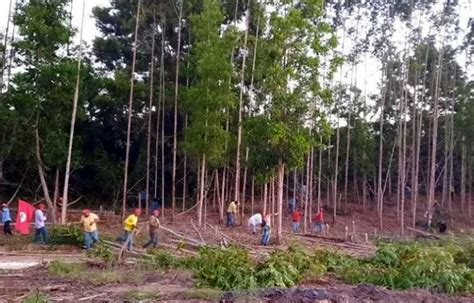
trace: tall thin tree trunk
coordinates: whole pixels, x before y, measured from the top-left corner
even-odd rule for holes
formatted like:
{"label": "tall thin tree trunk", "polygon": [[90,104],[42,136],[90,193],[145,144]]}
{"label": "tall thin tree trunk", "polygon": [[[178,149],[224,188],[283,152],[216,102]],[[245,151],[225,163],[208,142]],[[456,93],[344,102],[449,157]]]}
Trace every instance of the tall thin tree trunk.
{"label": "tall thin tree trunk", "polygon": [[[382,184],[383,164],[383,128],[385,108],[385,99],[387,90],[383,82],[383,91],[380,105],[380,109],[381,113],[380,112],[379,131],[379,148],[378,171],[378,177],[377,175],[378,180],[377,185],[377,206],[379,221],[379,230],[382,231],[383,225],[383,188]],[[385,81],[384,76],[385,78],[385,68],[383,68],[382,73],[382,81]]]}
{"label": "tall thin tree trunk", "polygon": [[0,69],[1,74],[0,75],[0,93],[2,88],[3,90],[3,86],[4,80],[3,82],[4,76],[3,78],[6,65],[6,57],[8,42],[9,29],[11,20],[11,15],[13,0],[10,0],[9,2],[7,20],[4,37],[4,48],[2,52],[2,58],[0,61],[1,64]]}
{"label": "tall thin tree trunk", "polygon": [[[45,199],[49,209],[54,213],[55,213],[55,211],[53,203],[50,196],[48,187],[45,174],[43,163],[41,158],[40,145],[40,140],[38,126],[39,128],[39,120],[37,117],[35,132],[36,145],[35,146],[36,162],[39,176]],[[57,220],[56,216],[52,215],[52,221],[55,226],[57,224]]]}
{"label": "tall thin tree trunk", "polygon": [[437,149],[438,124],[438,120],[439,94],[440,84],[443,62],[443,51],[441,50],[439,54],[438,61],[438,67],[436,75],[435,90],[433,110],[433,119],[431,147],[430,168],[429,182],[428,201],[428,212],[431,213],[432,207],[434,203],[436,186],[436,163],[437,159],[436,155]]}
{"label": "tall thin tree trunk", "polygon": [[[162,84],[162,88],[161,92],[162,94],[161,101],[162,106],[161,119],[161,205],[162,203],[161,211],[161,215],[164,219],[165,215],[165,117],[166,105],[165,107],[166,101],[166,85],[164,61],[164,53],[162,53],[162,57],[160,58],[161,62],[160,64],[162,68],[161,70],[162,76],[161,75]],[[161,48],[164,49],[165,47],[165,32],[163,29],[162,33]]]}
{"label": "tall thin tree trunk", "polygon": [[245,209],[246,191],[247,176],[248,168],[248,164],[249,151],[249,147],[246,148],[245,160],[245,164],[243,182],[242,196],[241,219],[241,224],[243,224],[243,220],[245,213]]}
{"label": "tall thin tree trunk", "polygon": [[304,205],[303,224],[303,231],[306,235],[307,231],[308,215],[309,211],[308,207],[309,201],[308,196],[308,188],[310,179],[309,174],[310,176],[310,166],[311,156],[309,152],[307,156],[306,167],[306,191],[304,197]]}
{"label": "tall thin tree trunk", "polygon": [[336,145],[335,150],[336,148],[335,157],[334,171],[333,198],[333,224],[337,223],[336,222],[337,207],[338,199],[338,180],[339,158],[340,136],[339,114],[339,108],[338,104],[340,100],[336,100],[336,117],[338,117],[337,121],[336,132]]}
{"label": "tall thin tree trunk", "polygon": [[155,41],[156,16],[155,11],[155,7],[153,7],[154,14],[153,17],[153,22],[152,43],[150,65],[150,76],[149,97],[148,112],[147,135],[147,143],[146,166],[146,196],[145,211],[147,215],[149,212],[150,180],[151,158],[151,144],[152,122],[152,111],[154,91],[154,81]]}
{"label": "tall thin tree trunk", "polygon": [[255,180],[254,176],[252,176],[251,189],[251,215],[255,214],[254,213],[254,206],[255,190]]}
{"label": "tall thin tree trunk", "polygon": [[158,197],[158,180],[159,162],[160,154],[159,156],[160,148],[160,139],[159,141],[160,136],[161,116],[161,110],[162,106],[163,94],[164,86],[163,88],[164,66],[164,35],[162,32],[161,39],[160,61],[159,84],[158,103],[156,107],[156,121],[155,144],[155,159],[154,184],[154,198],[157,199]]}
{"label": "tall thin tree trunk", "polygon": [[203,154],[201,162],[200,177],[201,181],[200,182],[199,192],[200,191],[199,197],[198,208],[198,226],[201,227],[203,226],[203,219],[202,217],[203,213],[204,193],[205,184],[206,166],[206,154]]}
{"label": "tall thin tree trunk", "polygon": [[[242,121],[243,101],[243,97],[245,86],[245,71],[247,54],[244,51],[243,56],[241,69],[240,82],[239,104],[238,107],[238,122],[237,120],[238,128],[237,138],[236,159],[236,166],[234,192],[234,200],[239,202],[240,184],[240,165],[241,167],[240,158],[240,153],[242,138]],[[249,9],[249,14],[246,19],[247,23],[245,29],[243,49],[246,50],[247,48],[248,31],[249,27],[250,13],[250,7]],[[250,4],[250,0],[249,0],[248,5]]]}
{"label": "tall thin tree trunk", "polygon": [[278,168],[278,176],[277,197],[277,211],[278,215],[277,230],[277,243],[280,244],[282,243],[282,235],[283,229],[282,229],[283,207],[283,190],[284,178],[285,166],[282,160],[283,159],[279,159]]}
{"label": "tall thin tree trunk", "polygon": [[314,147],[311,147],[310,154],[310,165],[309,174],[310,174],[309,181],[308,190],[309,202],[308,223],[311,227],[311,221],[313,209],[313,180],[314,172],[313,174],[314,168]]}
{"label": "tall thin tree trunk", "polygon": [[463,213],[465,209],[466,197],[466,165],[467,159],[466,144],[466,140],[464,135],[462,136],[461,149],[461,186],[460,190],[461,200],[461,213]]}
{"label": "tall thin tree trunk", "polygon": [[319,163],[318,172],[318,190],[317,207],[317,211],[319,211],[322,206],[321,195],[321,186],[322,168],[322,145],[323,139],[321,134],[320,139],[319,154],[319,158],[318,165]]}
{"label": "tall thin tree trunk", "polygon": [[184,2],[184,0],[182,0],[180,6],[178,20],[178,32],[176,56],[175,86],[174,105],[174,116],[173,139],[173,144],[172,177],[172,182],[171,196],[172,204],[171,221],[173,222],[174,220],[176,204],[176,166],[177,144],[177,131],[178,109],[178,103],[179,81],[179,67],[180,63],[181,43],[182,14]]}
{"label": "tall thin tree trunk", "polygon": [[81,23],[78,58],[77,59],[77,73],[75,89],[73,100],[73,104],[71,120],[70,133],[69,139],[67,159],[65,171],[65,176],[64,185],[62,206],[61,217],[61,223],[64,224],[66,223],[66,218],[68,202],[68,197],[69,181],[71,165],[72,157],[73,142],[74,138],[75,125],[77,112],[77,106],[79,97],[80,81],[81,66],[82,52],[82,40],[84,20],[85,10],[85,0],[83,0],[82,16]]}
{"label": "tall thin tree trunk", "polygon": [[136,56],[138,44],[137,45],[138,37],[138,32],[141,2],[141,0],[138,0],[136,16],[135,33],[132,62],[132,66],[130,82],[130,92],[128,110],[127,134],[126,145],[126,153],[124,171],[123,197],[122,206],[122,219],[125,219],[126,209],[127,196],[128,190],[127,191],[128,184],[128,171],[131,135],[132,112],[133,110],[134,84],[134,77],[136,61]]}
{"label": "tall thin tree trunk", "polygon": [[263,215],[265,216],[268,212],[267,204],[268,196],[268,182],[265,182],[263,186]]}

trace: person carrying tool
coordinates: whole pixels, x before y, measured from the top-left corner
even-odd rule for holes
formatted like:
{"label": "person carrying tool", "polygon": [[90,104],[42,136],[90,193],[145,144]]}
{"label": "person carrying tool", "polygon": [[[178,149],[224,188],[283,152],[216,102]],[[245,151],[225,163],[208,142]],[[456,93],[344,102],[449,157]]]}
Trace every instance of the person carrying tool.
{"label": "person carrying tool", "polygon": [[158,242],[158,230],[160,227],[160,223],[158,218],[160,213],[159,209],[155,209],[149,219],[148,230],[149,228],[149,241],[145,244],[143,246],[144,249],[151,245],[152,245],[155,249]]}
{"label": "person carrying tool", "polygon": [[117,238],[117,241],[122,242],[127,245],[128,252],[133,250],[133,237],[137,230],[138,218],[139,217],[141,213],[141,209],[137,208],[135,208],[132,214],[127,217],[123,223],[124,225],[123,231],[124,230],[123,234]]}

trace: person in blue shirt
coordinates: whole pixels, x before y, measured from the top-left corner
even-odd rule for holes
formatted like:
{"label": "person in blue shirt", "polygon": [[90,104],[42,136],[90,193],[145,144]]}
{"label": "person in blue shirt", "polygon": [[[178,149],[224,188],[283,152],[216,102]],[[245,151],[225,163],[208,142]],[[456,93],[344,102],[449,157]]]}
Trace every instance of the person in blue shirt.
{"label": "person in blue shirt", "polygon": [[2,221],[4,225],[4,234],[7,235],[12,235],[10,224],[12,221],[10,213],[10,211],[7,204],[4,203],[2,206]]}

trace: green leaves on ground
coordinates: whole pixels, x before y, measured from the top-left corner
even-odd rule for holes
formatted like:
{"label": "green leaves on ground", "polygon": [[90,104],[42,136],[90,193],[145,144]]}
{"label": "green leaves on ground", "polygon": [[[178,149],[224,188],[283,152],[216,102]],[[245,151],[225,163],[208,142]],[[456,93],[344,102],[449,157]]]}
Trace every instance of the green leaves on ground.
{"label": "green leaves on ground", "polygon": [[84,236],[82,230],[76,226],[72,225],[59,225],[54,227],[49,230],[49,243],[54,244],[64,244],[71,245],[82,246],[84,242]]}

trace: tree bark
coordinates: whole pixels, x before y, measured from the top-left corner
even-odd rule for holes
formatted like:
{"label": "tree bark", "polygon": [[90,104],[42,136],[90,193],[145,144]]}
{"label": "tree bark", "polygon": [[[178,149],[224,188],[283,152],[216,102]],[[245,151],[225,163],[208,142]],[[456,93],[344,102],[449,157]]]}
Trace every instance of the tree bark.
{"label": "tree bark", "polygon": [[83,30],[85,11],[85,0],[83,0],[82,15],[81,24],[79,45],[79,49],[77,61],[77,73],[75,89],[73,100],[73,104],[71,120],[70,132],[69,139],[67,160],[66,164],[64,185],[62,206],[61,211],[61,223],[65,224],[67,219],[66,215],[67,213],[68,199],[69,181],[70,173],[72,158],[72,154],[74,135],[76,118],[77,112],[77,108],[79,96],[81,68],[82,50],[82,42]]}
{"label": "tree bark", "polygon": [[282,229],[283,207],[283,190],[284,178],[285,166],[282,160],[283,159],[279,159],[278,170],[278,184],[277,191],[278,189],[277,198],[277,211],[278,215],[277,216],[278,220],[277,227],[277,243],[280,244],[282,243],[282,235],[283,229]]}
{"label": "tree bark", "polygon": [[173,142],[172,179],[172,183],[171,196],[172,204],[171,221],[173,222],[174,220],[176,204],[176,166],[177,144],[177,128],[178,112],[178,108],[179,76],[180,55],[181,47],[181,41],[182,15],[184,0],[182,0],[180,6],[178,20],[178,32],[176,56],[175,86],[174,105],[174,115],[173,138]]}
{"label": "tree bark", "polygon": [[243,182],[242,196],[241,219],[241,224],[243,224],[243,220],[245,213],[245,209],[246,191],[247,175],[248,169],[248,165],[249,149],[247,146],[246,150],[245,159],[245,164]]}
{"label": "tree bark", "polygon": [[[35,130],[36,146],[35,144],[36,158],[36,162],[39,175],[41,184],[46,202],[48,207],[51,211],[55,215],[55,210],[50,196],[48,187],[45,175],[43,164],[41,157],[40,146],[40,140],[38,126],[38,119],[37,121]],[[52,221],[55,226],[57,224],[57,220],[56,216],[52,214]]]}
{"label": "tree bark", "polygon": [[154,13],[153,18],[152,46],[151,50],[150,69],[150,76],[149,97],[148,112],[147,135],[147,144],[146,167],[146,194],[145,213],[148,214],[149,212],[150,181],[151,159],[151,144],[152,122],[152,111],[154,91],[154,72],[155,50],[155,35],[156,21],[155,6],[153,6]]}
{"label": "tree bark", "polygon": [[198,226],[201,227],[203,226],[203,220],[202,220],[204,197],[205,180],[206,170],[206,154],[203,154],[201,162],[200,177],[201,180],[199,190],[200,190],[198,206]]}
{"label": "tree bark", "polygon": [[128,182],[128,171],[131,135],[131,131],[132,115],[133,107],[134,85],[134,77],[136,61],[136,56],[138,44],[137,45],[138,37],[139,20],[140,14],[141,0],[138,0],[136,16],[135,33],[132,61],[132,66],[130,82],[130,92],[128,110],[127,134],[126,145],[126,152],[124,172],[123,200],[122,203],[122,219],[125,219],[126,209],[127,196],[128,190],[127,191]]}

